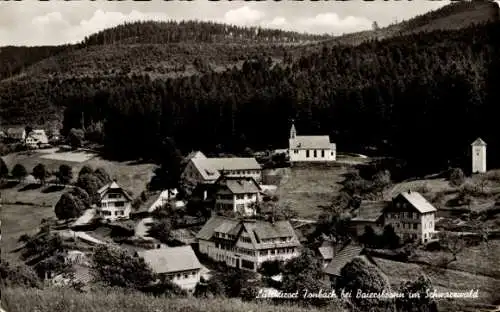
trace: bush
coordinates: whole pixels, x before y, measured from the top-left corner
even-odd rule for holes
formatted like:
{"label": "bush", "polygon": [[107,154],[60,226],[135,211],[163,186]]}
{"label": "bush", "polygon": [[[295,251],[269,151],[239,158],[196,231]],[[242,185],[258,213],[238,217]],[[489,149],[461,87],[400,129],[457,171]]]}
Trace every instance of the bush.
{"label": "bush", "polygon": [[459,187],[463,185],[465,181],[465,176],[461,168],[454,168],[449,171],[449,175],[448,178],[450,186],[455,187]]}

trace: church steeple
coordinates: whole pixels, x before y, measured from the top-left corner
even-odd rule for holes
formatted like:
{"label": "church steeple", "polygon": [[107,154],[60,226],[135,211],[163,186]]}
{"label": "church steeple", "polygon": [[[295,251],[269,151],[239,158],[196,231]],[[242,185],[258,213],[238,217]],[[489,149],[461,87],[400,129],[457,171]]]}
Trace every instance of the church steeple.
{"label": "church steeple", "polygon": [[296,135],[297,135],[296,130],[294,123],[294,121],[292,118],[292,125],[290,131],[290,139],[295,139]]}

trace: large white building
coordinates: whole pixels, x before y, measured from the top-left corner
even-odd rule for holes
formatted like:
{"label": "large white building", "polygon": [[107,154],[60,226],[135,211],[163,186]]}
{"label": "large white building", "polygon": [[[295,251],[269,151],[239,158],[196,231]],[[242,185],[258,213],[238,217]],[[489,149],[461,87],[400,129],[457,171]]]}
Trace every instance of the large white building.
{"label": "large white building", "polygon": [[36,148],[42,145],[48,144],[49,142],[48,138],[45,132],[45,130],[41,129],[34,129],[26,135],[25,140],[25,144],[30,148]]}
{"label": "large white building", "polygon": [[118,185],[116,181],[112,181],[98,190],[98,194],[100,197],[100,201],[96,208],[98,214],[105,220],[114,221],[118,219],[128,219],[131,211],[131,206],[132,198],[123,188]]}
{"label": "large white building", "polygon": [[262,168],[255,158],[243,158],[239,157],[223,158],[206,158],[202,153],[190,159],[185,168],[181,176],[184,181],[189,181],[195,184],[213,184],[220,176],[223,171],[226,176],[233,177],[253,177],[259,184],[262,179]]}
{"label": "large white building", "polygon": [[481,138],[477,138],[471,145],[472,147],[472,173],[484,173],[487,171],[486,162],[486,145],[487,145]]}
{"label": "large white building", "polygon": [[256,214],[256,205],[260,200],[260,195],[261,189],[258,183],[251,177],[229,177],[224,175],[219,178],[215,184],[216,188],[215,197],[215,207],[216,211],[232,211],[243,216],[252,216]]}
{"label": "large white building", "polygon": [[208,220],[208,221],[196,236],[199,246],[200,253],[204,254],[216,261],[224,262],[229,266],[247,270],[255,271],[260,267],[263,262],[276,260],[285,261],[298,257],[300,253],[299,248],[301,245],[293,228],[288,221],[278,221],[273,223],[260,220],[236,219],[219,216],[215,216]]}
{"label": "large white building", "polygon": [[336,144],[330,142],[330,139],[328,135],[318,136],[298,136],[294,125],[292,122],[289,141],[289,157],[291,163],[298,162],[331,162],[336,160]]}
{"label": "large white building", "polygon": [[412,191],[407,191],[401,193],[393,198],[392,203],[385,208],[384,213],[384,224],[386,225],[391,224],[397,234],[403,239],[411,238],[424,243],[437,239],[437,233],[435,230],[435,220],[436,208],[425,199],[420,193]]}
{"label": "large white building", "polygon": [[162,278],[168,280],[192,294],[196,286],[200,281],[200,273],[202,267],[191,246],[187,245],[186,246],[161,248],[142,251],[137,251],[137,256],[142,257],[147,264],[152,268],[153,272],[157,274]]}

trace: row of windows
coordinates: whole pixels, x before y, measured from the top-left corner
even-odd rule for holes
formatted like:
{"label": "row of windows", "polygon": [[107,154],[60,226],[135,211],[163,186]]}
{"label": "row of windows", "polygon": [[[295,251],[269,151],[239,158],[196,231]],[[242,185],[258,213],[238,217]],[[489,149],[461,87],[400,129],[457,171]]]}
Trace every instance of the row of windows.
{"label": "row of windows", "polygon": [[117,202],[105,202],[101,203],[100,207],[123,207],[125,206],[125,202],[124,201],[121,201]]}
{"label": "row of windows", "polygon": [[414,230],[418,229],[418,224],[416,223],[397,223],[397,228],[410,229],[414,229]]}
{"label": "row of windows", "polygon": [[172,279],[174,278],[179,279],[183,278],[186,279],[191,277],[195,277],[197,272],[196,271],[193,271],[189,272],[173,274],[168,274],[167,277]]}
{"label": "row of windows", "polygon": [[397,213],[389,213],[388,216],[389,218],[398,219],[419,219],[419,214],[415,212],[401,212]]}
{"label": "row of windows", "polygon": [[236,266],[237,264],[238,259],[225,255],[217,254],[215,256],[216,261],[222,261],[228,263],[233,266]]}
{"label": "row of windows", "polygon": [[[113,214],[113,212],[105,210],[103,211],[102,211],[99,213],[103,216],[112,216]],[[117,216],[124,216],[124,211],[114,211],[114,215]]]}
{"label": "row of windows", "polygon": [[262,256],[274,255],[291,254],[295,253],[296,249],[294,248],[281,248],[277,249],[263,250],[259,251],[259,255]]}
{"label": "row of windows", "polygon": [[[313,158],[317,158],[318,156],[318,152],[319,150],[313,149],[313,150],[306,150],[306,158],[310,158],[311,156],[311,151],[312,151],[313,157]],[[321,150],[320,149],[321,155],[320,157],[323,158],[325,157],[325,154],[329,151],[327,150]],[[300,150],[296,149],[294,150],[294,154],[298,154]],[[334,151],[330,152],[332,157],[334,155]]]}
{"label": "row of windows", "polygon": [[121,198],[122,196],[121,194],[117,193],[109,193],[108,196],[108,198],[112,199]]}
{"label": "row of windows", "polygon": [[256,175],[260,174],[260,170],[229,170],[231,171],[226,171],[227,174],[240,175]]}

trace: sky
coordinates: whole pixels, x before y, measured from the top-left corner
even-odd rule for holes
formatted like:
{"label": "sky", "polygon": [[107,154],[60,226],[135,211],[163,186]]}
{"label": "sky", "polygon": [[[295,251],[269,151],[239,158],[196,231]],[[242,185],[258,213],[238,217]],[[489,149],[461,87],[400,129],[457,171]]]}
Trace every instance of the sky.
{"label": "sky", "polygon": [[177,0],[170,1],[154,0],[148,2],[89,0],[69,1],[54,0],[45,2],[34,0],[24,0],[22,1],[0,1],[0,46],[13,45],[54,45],[79,42],[89,35],[99,31],[128,21],[149,20],[209,20],[244,26],[257,26],[321,34],[326,33],[336,35],[370,29],[374,20],[382,27],[394,22],[408,19],[446,5],[449,1],[411,0],[369,1],[356,0],[346,1],[269,1],[224,1],[214,2],[206,0],[183,1]]}

